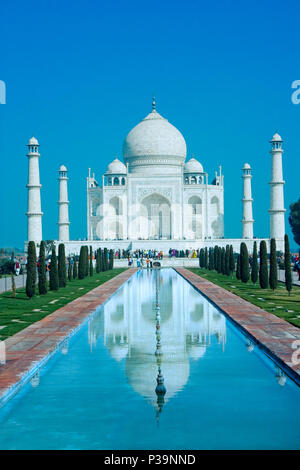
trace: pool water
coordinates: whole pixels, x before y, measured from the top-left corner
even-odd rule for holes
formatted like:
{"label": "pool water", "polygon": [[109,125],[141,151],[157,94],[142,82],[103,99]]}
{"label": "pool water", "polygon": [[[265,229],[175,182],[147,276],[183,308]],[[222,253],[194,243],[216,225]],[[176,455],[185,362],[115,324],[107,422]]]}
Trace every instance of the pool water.
{"label": "pool water", "polygon": [[95,312],[76,334],[63,344],[60,349],[47,363],[0,411],[0,449],[265,449],[300,449],[300,389],[288,378],[213,305],[172,269],[138,271],[134,274],[110,299]]}

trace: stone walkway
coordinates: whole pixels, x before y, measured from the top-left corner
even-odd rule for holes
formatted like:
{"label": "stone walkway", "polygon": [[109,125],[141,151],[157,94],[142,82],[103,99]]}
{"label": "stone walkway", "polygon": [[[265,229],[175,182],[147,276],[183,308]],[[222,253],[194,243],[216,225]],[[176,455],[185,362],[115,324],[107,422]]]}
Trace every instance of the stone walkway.
{"label": "stone walkway", "polygon": [[[234,294],[199,276],[184,268],[176,268],[175,270],[198,290],[202,293],[226,314],[236,323],[242,327],[250,336],[254,342],[259,343],[262,348],[270,355],[277,360],[277,362],[300,386],[300,364],[295,364],[291,363],[293,352],[295,356],[296,350],[300,351],[300,333],[300,329],[250,303]],[[300,360],[300,352],[298,354],[298,363]]]}
{"label": "stone walkway", "polygon": [[137,269],[132,268],[127,270],[94,289],[64,306],[41,320],[33,324],[1,343],[2,348],[5,353],[5,362],[1,364],[0,360],[0,401],[3,396],[11,387],[15,385],[47,355],[56,349],[57,345],[75,329],[92,313],[114,293]]}

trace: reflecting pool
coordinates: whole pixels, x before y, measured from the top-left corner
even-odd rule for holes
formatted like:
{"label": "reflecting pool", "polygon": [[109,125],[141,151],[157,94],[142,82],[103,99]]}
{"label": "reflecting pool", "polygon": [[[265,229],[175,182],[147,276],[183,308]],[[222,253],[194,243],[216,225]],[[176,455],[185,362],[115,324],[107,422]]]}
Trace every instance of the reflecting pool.
{"label": "reflecting pool", "polygon": [[300,449],[300,390],[285,374],[242,334],[232,324],[221,312],[172,269],[138,271],[102,306],[97,310],[74,336],[64,342],[60,349],[36,375],[0,411],[0,449]]}

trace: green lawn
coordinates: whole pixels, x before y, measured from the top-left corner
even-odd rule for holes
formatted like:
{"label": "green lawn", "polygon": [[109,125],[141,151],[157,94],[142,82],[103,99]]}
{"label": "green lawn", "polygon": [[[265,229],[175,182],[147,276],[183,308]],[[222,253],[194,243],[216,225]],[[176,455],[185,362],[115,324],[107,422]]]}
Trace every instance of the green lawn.
{"label": "green lawn", "polygon": [[258,284],[253,284],[250,279],[249,283],[244,283],[236,279],[235,275],[232,277],[220,274],[216,272],[198,268],[190,268],[190,271],[216,284],[248,301],[277,316],[284,319],[294,325],[300,327],[300,287],[293,286],[290,297],[288,294],[283,283],[278,283],[278,287],[274,292],[269,289],[261,289]]}
{"label": "green lawn", "polygon": [[24,288],[18,289],[15,299],[10,291],[0,295],[0,340],[4,340],[33,323],[40,320],[51,313],[103,283],[114,277],[126,269],[120,268],[109,271],[103,272],[98,274],[94,272],[94,276],[86,278],[82,280],[77,279],[67,283],[66,288],[61,288],[57,291],[50,291],[45,295],[36,295],[31,299],[27,298]]}

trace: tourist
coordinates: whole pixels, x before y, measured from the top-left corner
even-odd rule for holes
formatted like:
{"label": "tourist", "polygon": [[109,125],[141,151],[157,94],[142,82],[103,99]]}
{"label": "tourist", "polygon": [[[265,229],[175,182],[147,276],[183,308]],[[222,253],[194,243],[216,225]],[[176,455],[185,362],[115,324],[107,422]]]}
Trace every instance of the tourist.
{"label": "tourist", "polygon": [[298,274],[298,279],[300,282],[300,263],[299,258],[298,260],[295,264],[296,270]]}
{"label": "tourist", "polygon": [[16,260],[14,268],[15,274],[18,276],[20,273],[20,264],[18,260]]}

